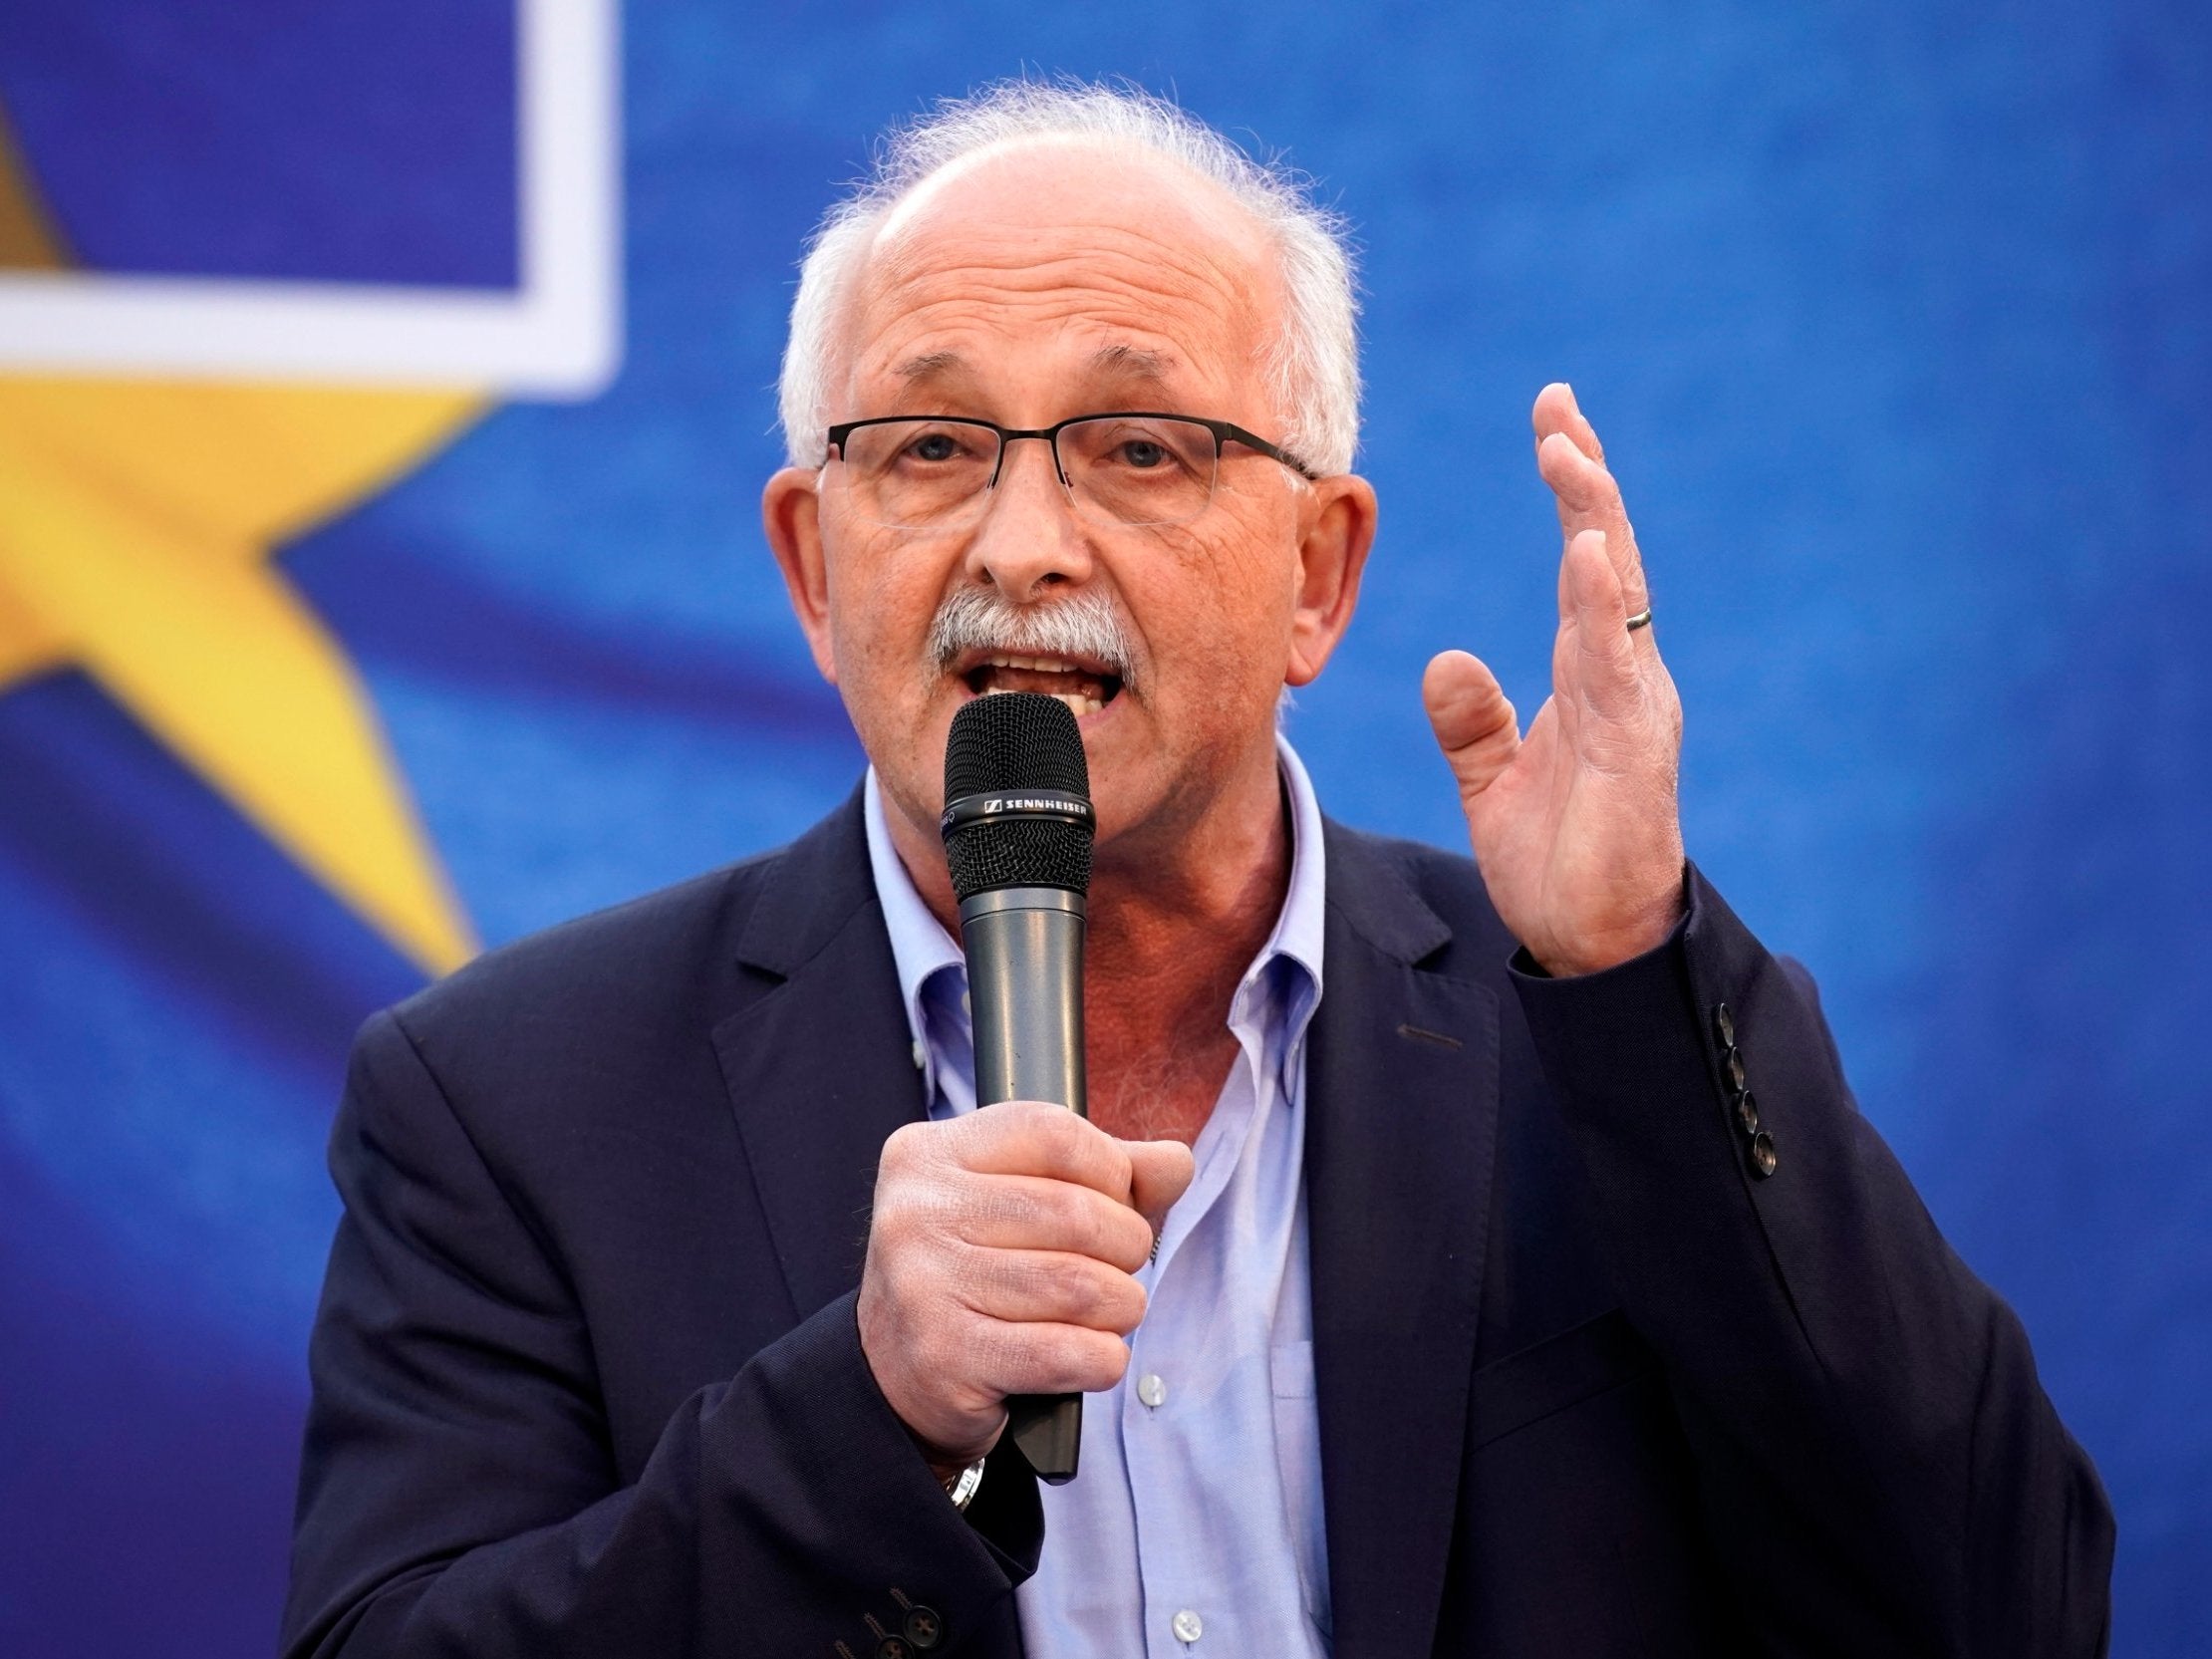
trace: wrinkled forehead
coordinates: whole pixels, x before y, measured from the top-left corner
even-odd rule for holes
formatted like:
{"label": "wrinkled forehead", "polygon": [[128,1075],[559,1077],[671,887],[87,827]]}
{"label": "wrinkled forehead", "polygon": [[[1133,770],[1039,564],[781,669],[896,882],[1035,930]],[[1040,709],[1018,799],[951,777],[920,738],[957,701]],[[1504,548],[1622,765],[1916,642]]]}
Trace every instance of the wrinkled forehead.
{"label": "wrinkled forehead", "polygon": [[1168,157],[1087,139],[1032,139],[963,158],[941,169],[893,207],[879,226],[844,303],[840,375],[850,402],[876,403],[923,374],[1006,385],[1077,374],[1134,379],[1194,397],[1249,396],[1280,323],[1283,299],[1273,237],[1228,190]]}

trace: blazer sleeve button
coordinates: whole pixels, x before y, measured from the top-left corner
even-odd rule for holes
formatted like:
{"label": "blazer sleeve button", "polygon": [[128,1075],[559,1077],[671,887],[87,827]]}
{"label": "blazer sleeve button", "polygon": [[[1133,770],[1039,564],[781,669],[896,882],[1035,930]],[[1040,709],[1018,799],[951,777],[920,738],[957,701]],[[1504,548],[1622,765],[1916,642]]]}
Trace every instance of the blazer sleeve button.
{"label": "blazer sleeve button", "polygon": [[1778,1157],[1775,1141],[1770,1133],[1762,1130],[1753,1136],[1749,1153],[1750,1169],[1756,1178],[1765,1179],[1775,1174],[1778,1167]]}
{"label": "blazer sleeve button", "polygon": [[1747,1082],[1747,1071],[1740,1050],[1731,1044],[1726,1050],[1722,1058],[1722,1069],[1729,1088],[1735,1092],[1743,1092]]}
{"label": "blazer sleeve button", "polygon": [[903,1626],[906,1639],[917,1651],[927,1651],[938,1647],[943,1639],[944,1629],[942,1618],[935,1609],[924,1605],[916,1605],[907,1612]]}

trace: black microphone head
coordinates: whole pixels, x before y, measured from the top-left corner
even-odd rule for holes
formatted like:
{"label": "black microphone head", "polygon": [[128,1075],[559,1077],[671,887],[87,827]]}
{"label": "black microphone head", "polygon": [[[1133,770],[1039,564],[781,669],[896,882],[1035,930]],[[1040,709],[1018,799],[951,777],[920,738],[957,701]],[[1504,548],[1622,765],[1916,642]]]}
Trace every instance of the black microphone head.
{"label": "black microphone head", "polygon": [[946,749],[944,838],[957,899],[1010,887],[1039,886],[1085,893],[1090,879],[1094,827],[1090,811],[1087,763],[1075,716],[1060,698],[1039,693],[1009,691],[976,697],[955,714]]}

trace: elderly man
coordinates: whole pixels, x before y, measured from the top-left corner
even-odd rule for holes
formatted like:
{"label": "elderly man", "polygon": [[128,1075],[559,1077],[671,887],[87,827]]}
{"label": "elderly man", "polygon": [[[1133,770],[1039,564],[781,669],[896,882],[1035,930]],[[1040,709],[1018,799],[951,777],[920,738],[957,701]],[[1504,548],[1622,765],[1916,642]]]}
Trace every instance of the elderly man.
{"label": "elderly man", "polygon": [[[294,1654],[1151,1655],[2086,1654],[2102,1648],[2111,1527],[2094,1474],[2042,1395],[2018,1321],[1950,1252],[1847,1094],[1807,979],[1766,954],[1684,859],[1674,796],[1680,720],[1633,532],[1593,431],[1564,386],[1536,399],[1536,463],[1564,527],[1552,695],[1523,734],[1489,671],[1461,652],[1430,664],[1423,694],[1469,821],[1474,863],[1329,824],[1274,718],[1281,691],[1317,677],[1352,617],[1377,506],[1351,464],[1357,400],[1349,271],[1332,225],[1291,185],[1172,108],[1119,92],[1018,86],[951,107],[905,135],[813,246],[795,305],[782,408],[792,463],[766,486],[765,529],[819,668],[839,688],[872,765],[854,800],[790,848],[497,953],[365,1029],[332,1150],[345,1208],[319,1324],[287,1645]],[[1086,986],[1093,1121],[1026,1102],[975,1110],[962,962],[937,822],[947,727],[965,699],[1018,689],[1060,694],[1078,713],[1100,818]],[[1080,1478],[1043,1490],[1002,1434],[1009,1395],[1090,1391]]]}

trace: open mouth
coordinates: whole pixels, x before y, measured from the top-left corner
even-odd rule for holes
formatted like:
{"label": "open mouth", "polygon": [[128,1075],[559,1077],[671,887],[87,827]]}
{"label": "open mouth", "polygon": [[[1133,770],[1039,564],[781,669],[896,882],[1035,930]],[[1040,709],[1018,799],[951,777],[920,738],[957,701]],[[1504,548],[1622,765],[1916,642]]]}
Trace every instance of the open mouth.
{"label": "open mouth", "polygon": [[976,658],[959,676],[971,693],[980,696],[1009,691],[1033,691],[1057,697],[1079,718],[1102,711],[1122,691],[1122,679],[1104,667],[1065,658],[995,654]]}

